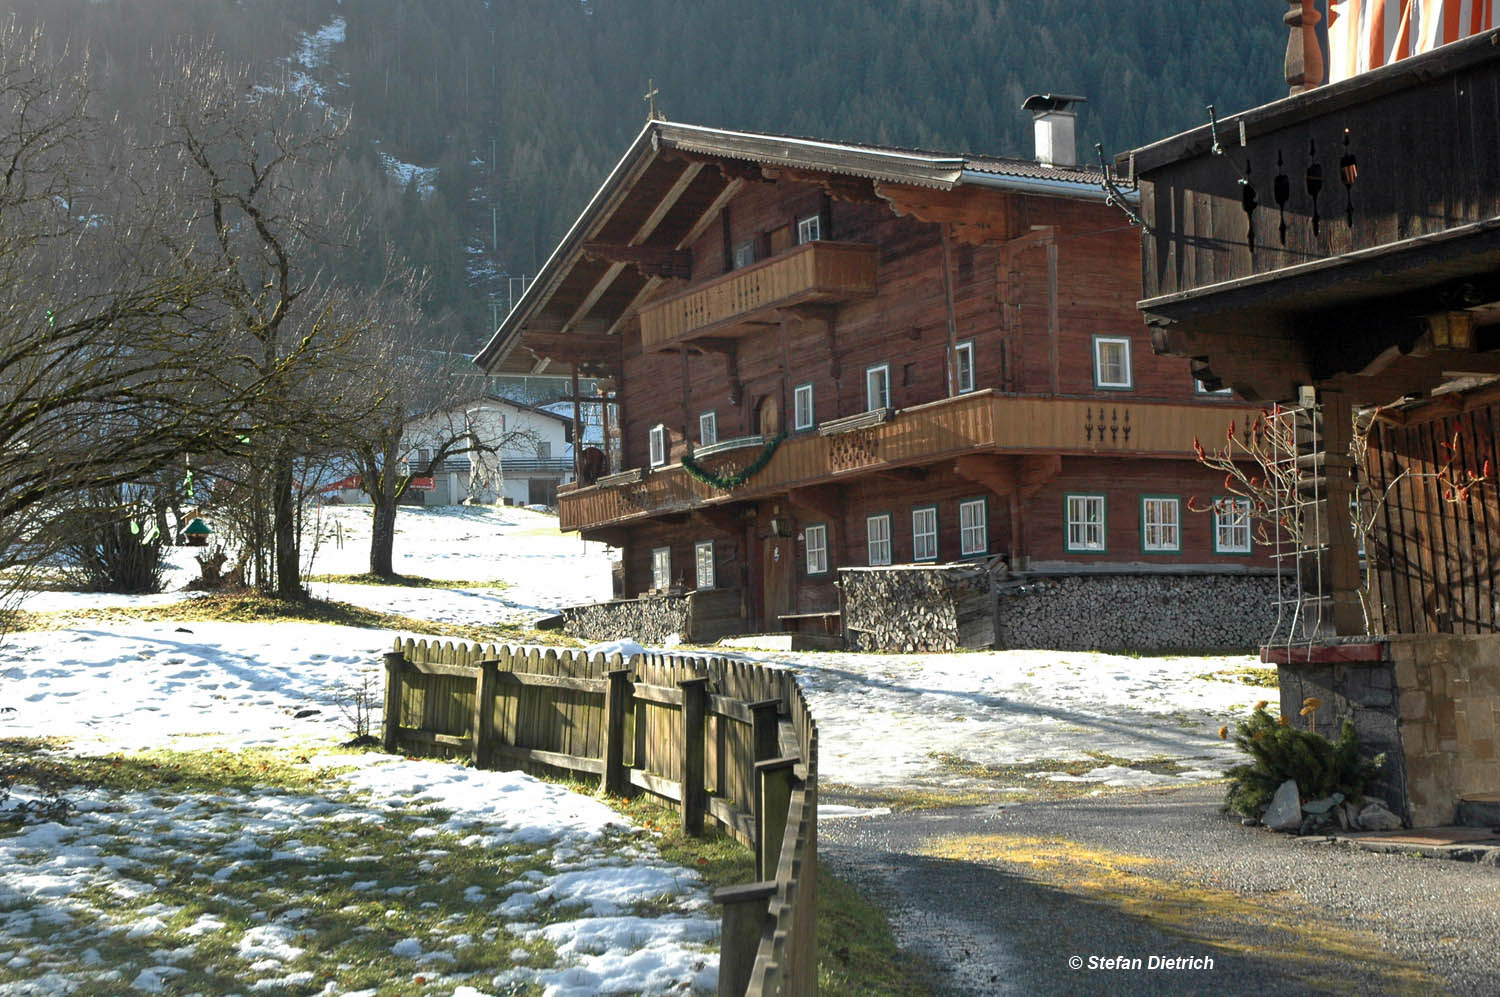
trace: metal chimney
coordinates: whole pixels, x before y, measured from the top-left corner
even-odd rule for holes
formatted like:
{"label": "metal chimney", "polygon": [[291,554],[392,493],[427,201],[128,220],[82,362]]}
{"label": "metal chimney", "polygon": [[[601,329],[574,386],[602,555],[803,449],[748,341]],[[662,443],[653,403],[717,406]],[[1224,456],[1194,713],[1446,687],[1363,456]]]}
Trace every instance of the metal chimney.
{"label": "metal chimney", "polygon": [[1076,113],[1070,105],[1085,102],[1086,98],[1074,95],[1044,93],[1032,95],[1023,103],[1023,109],[1031,112],[1033,116],[1036,158],[1041,165],[1067,167],[1076,166],[1078,162],[1076,147]]}

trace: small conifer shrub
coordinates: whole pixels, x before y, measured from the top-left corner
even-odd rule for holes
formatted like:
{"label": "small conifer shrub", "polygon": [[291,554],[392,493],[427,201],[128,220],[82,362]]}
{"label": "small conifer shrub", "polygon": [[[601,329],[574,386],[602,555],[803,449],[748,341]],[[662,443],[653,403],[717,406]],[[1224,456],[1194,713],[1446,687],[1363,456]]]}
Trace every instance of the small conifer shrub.
{"label": "small conifer shrub", "polygon": [[1271,716],[1261,704],[1247,719],[1237,723],[1234,741],[1252,760],[1229,769],[1230,783],[1225,800],[1226,809],[1251,817],[1259,817],[1269,804],[1277,788],[1289,778],[1295,781],[1304,799],[1317,799],[1339,793],[1352,802],[1362,801],[1364,794],[1386,763],[1384,753],[1368,760],[1359,756],[1354,725],[1347,719],[1337,740],[1331,741],[1312,730],[1303,730]]}

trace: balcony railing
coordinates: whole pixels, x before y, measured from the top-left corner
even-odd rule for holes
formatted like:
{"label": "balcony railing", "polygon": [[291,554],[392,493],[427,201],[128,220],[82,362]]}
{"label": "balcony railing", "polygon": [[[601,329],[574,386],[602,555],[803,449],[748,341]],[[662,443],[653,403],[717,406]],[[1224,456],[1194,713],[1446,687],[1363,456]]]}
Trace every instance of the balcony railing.
{"label": "balcony railing", "polygon": [[875,245],[816,241],[730,273],[643,308],[640,313],[643,347],[649,351],[707,335],[733,338],[769,320],[769,310],[801,304],[839,301],[872,295],[877,291]]}
{"label": "balcony railing", "polygon": [[[760,472],[738,489],[728,492],[705,484],[675,464],[634,475],[616,475],[616,482],[558,491],[561,530],[597,528],[662,513],[767,496],[793,488],[836,483],[880,469],[936,463],[978,453],[1047,454],[1113,454],[1177,458],[1191,458],[1195,436],[1208,443],[1222,440],[1230,421],[1247,428],[1257,413],[1230,407],[1179,404],[1102,402],[1097,400],[1014,396],[982,391],[898,411],[886,421],[829,435],[811,434],[787,438]],[[759,448],[742,448],[726,454],[699,457],[699,463],[722,477],[738,472],[759,455]]]}

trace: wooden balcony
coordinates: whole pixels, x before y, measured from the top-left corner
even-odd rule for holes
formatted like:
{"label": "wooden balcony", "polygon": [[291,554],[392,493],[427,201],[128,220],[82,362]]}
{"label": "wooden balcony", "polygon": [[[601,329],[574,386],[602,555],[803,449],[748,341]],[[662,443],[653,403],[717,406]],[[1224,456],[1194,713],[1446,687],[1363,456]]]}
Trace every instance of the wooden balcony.
{"label": "wooden balcony", "polygon": [[[1257,413],[1231,406],[1141,403],[1017,396],[981,391],[898,411],[885,421],[828,435],[810,434],[787,438],[756,476],[735,491],[720,490],[695,479],[679,464],[619,475],[590,487],[558,489],[561,530],[588,530],[664,514],[770,496],[795,488],[840,483],[882,469],[935,464],[974,454],[1128,455],[1175,458],[1190,458],[1195,435],[1207,441],[1221,440],[1231,420],[1244,428]],[[760,447],[745,447],[704,458],[699,462],[721,476],[741,470],[760,456]]]}
{"label": "wooden balcony", "polygon": [[773,310],[802,304],[833,303],[876,293],[876,249],[875,245],[816,241],[722,276],[641,309],[642,345],[647,350],[668,348],[680,342],[706,337],[735,338],[774,321]]}

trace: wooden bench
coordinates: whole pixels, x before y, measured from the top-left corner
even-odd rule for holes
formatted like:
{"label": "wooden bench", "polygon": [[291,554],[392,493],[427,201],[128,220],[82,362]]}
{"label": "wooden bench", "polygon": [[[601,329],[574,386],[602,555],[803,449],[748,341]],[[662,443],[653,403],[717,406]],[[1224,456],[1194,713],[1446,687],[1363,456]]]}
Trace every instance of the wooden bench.
{"label": "wooden bench", "polygon": [[841,612],[837,610],[778,615],[777,619],[785,632],[811,634],[823,636],[839,635],[841,631]]}

